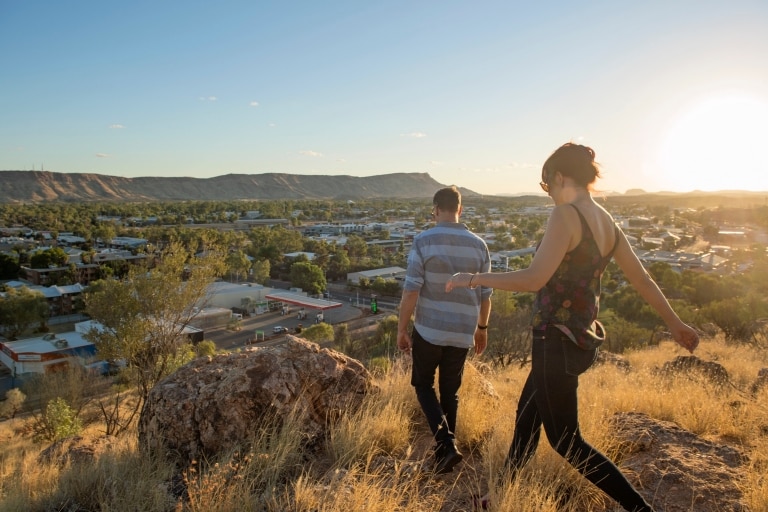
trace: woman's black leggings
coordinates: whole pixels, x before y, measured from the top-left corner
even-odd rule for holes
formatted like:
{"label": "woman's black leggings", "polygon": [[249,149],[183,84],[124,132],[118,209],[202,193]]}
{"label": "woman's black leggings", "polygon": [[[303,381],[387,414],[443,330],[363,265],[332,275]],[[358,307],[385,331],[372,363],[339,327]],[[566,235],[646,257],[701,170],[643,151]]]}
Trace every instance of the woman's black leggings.
{"label": "woman's black leggings", "polygon": [[584,476],[630,512],[648,512],[653,510],[613,463],[583,439],[579,430],[577,397],[578,375],[590,367],[596,356],[596,350],[586,351],[578,347],[555,327],[551,326],[545,331],[534,330],[532,356],[532,367],[522,391],[518,405],[514,435],[508,456],[507,463],[513,474],[527,463],[536,451],[542,425],[551,446]]}

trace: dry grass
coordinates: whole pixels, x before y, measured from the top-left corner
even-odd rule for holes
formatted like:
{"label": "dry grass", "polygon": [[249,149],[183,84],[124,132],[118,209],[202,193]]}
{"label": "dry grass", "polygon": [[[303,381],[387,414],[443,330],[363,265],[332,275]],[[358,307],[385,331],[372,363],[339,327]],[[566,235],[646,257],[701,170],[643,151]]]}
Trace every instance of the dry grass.
{"label": "dry grass", "polygon": [[[392,511],[454,512],[471,510],[471,495],[491,491],[495,511],[534,512],[570,512],[611,509],[604,496],[570,468],[543,442],[533,460],[513,483],[498,477],[511,439],[517,399],[528,369],[512,368],[483,376],[492,383],[495,395],[489,393],[475,367],[468,368],[462,389],[457,434],[466,459],[452,474],[436,477],[423,470],[432,445],[405,368],[397,362],[387,374],[377,378],[382,391],[369,397],[365,408],[338,419],[317,454],[305,454],[291,422],[260,431],[247,450],[226,454],[216,461],[198,461],[196,466],[174,481],[174,468],[141,455],[137,447],[135,430],[117,439],[111,451],[90,464],[40,462],[39,453],[47,446],[33,443],[28,418],[0,421],[0,511],[19,511],[270,511],[313,512]],[[731,383],[723,386],[682,378],[664,378],[653,371],[684,352],[669,342],[655,348],[625,354],[634,370],[626,373],[608,364],[591,369],[580,381],[580,416],[584,437],[600,449],[610,452],[613,443],[608,420],[616,411],[640,411],[657,419],[671,421],[711,441],[737,445],[749,455],[747,477],[740,483],[751,512],[768,512],[768,390],[753,398],[748,391],[760,368],[768,367],[768,353],[747,346],[726,344],[719,340],[705,340],[697,354],[700,358],[721,363],[731,375]],[[564,507],[557,505],[556,497],[565,488],[575,497]],[[98,437],[101,424],[90,424],[84,437]],[[186,490],[175,498],[170,490],[175,486]]]}

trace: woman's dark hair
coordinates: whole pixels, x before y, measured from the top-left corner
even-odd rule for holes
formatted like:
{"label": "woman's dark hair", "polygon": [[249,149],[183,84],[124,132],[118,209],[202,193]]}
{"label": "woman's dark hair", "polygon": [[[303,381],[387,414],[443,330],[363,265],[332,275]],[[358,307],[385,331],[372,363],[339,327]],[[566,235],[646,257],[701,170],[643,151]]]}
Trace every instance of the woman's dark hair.
{"label": "woman's dark hair", "polygon": [[542,169],[542,179],[546,184],[558,171],[565,177],[569,177],[574,180],[576,184],[588,188],[593,184],[600,175],[599,164],[595,162],[595,151],[589,147],[569,142],[563,145],[555,151],[545,162]]}
{"label": "woman's dark hair", "polygon": [[461,203],[461,193],[455,185],[454,186],[443,188],[436,192],[433,198],[433,204],[442,210],[445,210],[451,212],[457,212]]}

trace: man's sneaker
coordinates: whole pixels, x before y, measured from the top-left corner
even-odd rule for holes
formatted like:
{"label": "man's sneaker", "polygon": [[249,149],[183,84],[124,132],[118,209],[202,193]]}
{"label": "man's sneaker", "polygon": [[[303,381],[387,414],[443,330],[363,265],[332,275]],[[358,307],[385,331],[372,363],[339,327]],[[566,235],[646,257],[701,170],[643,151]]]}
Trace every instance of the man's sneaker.
{"label": "man's sneaker", "polygon": [[443,474],[451,472],[456,465],[462,461],[463,456],[456,447],[454,442],[439,443],[435,450],[435,463],[434,472],[437,474]]}

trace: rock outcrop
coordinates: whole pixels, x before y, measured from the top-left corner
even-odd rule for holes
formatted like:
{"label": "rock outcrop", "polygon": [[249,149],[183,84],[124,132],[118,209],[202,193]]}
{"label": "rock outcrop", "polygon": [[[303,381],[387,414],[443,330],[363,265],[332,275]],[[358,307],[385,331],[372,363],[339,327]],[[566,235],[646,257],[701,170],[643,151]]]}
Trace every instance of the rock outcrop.
{"label": "rock outcrop", "polygon": [[253,348],[240,353],[224,354],[195,360],[157,384],[149,394],[139,421],[139,443],[141,448],[155,454],[164,454],[175,458],[180,465],[185,465],[199,457],[210,457],[244,445],[255,431],[270,422],[281,421],[297,410],[304,415],[303,432],[310,440],[325,432],[328,420],[359,405],[366,393],[372,390],[371,375],[359,361],[302,339],[289,336],[287,342],[277,346]]}
{"label": "rock outcrop", "polygon": [[68,463],[73,464],[91,464],[104,454],[113,450],[117,444],[117,438],[110,436],[104,436],[92,439],[81,436],[73,436],[55,441],[52,445],[42,451],[38,457],[38,461],[43,464],[47,463],[63,466]]}
{"label": "rock outcrop", "polygon": [[744,456],[736,448],[706,440],[670,422],[657,420],[640,413],[617,413],[613,418],[621,461],[621,469],[654,507],[665,512],[711,512],[728,511],[735,512],[747,510],[738,484],[744,480]]}
{"label": "rock outcrop", "polygon": [[714,384],[722,386],[729,382],[729,375],[726,369],[719,363],[712,361],[705,361],[695,356],[691,355],[689,356],[678,356],[673,360],[666,363],[658,370],[658,374],[669,376],[681,375],[696,376],[702,377]]}
{"label": "rock outcrop", "polygon": [[758,373],[757,377],[755,381],[752,385],[750,389],[751,393],[755,395],[768,385],[768,368],[761,368]]}

